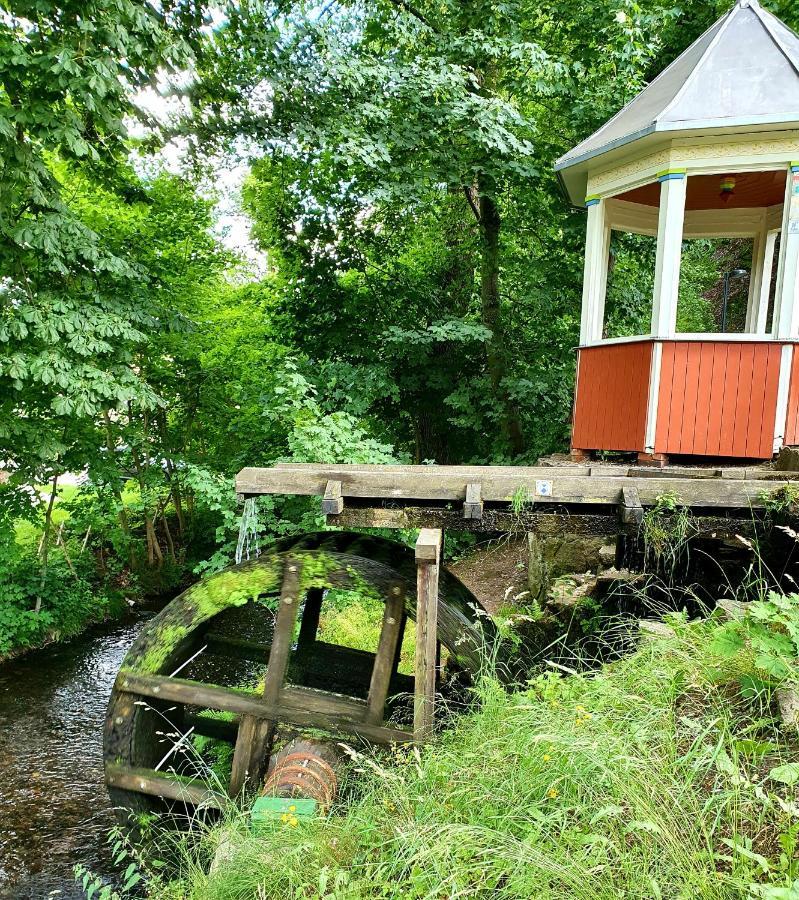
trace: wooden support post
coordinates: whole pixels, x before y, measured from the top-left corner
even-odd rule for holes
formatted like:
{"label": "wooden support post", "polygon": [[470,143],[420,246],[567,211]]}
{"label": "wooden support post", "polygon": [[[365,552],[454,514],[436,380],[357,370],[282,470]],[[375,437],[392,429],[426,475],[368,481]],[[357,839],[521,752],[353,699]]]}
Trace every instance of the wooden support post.
{"label": "wooden support post", "polygon": [[[282,694],[300,599],[300,565],[289,557],[285,562],[279,607],[277,612],[265,682],[263,699],[265,707],[277,707]],[[267,765],[269,748],[274,734],[274,722],[265,718],[248,715],[241,716],[233,759],[229,793],[235,797],[244,789],[254,790],[259,786]]]}
{"label": "wooden support post", "polygon": [[403,609],[400,626],[400,629],[392,667],[392,679],[398,674],[402,651],[402,647],[407,621],[407,615]]}
{"label": "wooden support post", "polygon": [[322,502],[322,512],[326,515],[338,515],[343,511],[344,505],[344,501],[342,495],[342,485],[340,481],[329,480],[327,483]]}
{"label": "wooden support post", "polygon": [[483,515],[483,503],[481,493],[481,483],[471,483],[466,485],[466,494],[463,513],[465,519],[482,519]]}
{"label": "wooden support post", "polygon": [[643,509],[637,488],[633,485],[623,487],[620,505],[620,515],[622,524],[639,526],[643,521]]}
{"label": "wooden support post", "polygon": [[665,468],[668,464],[669,455],[662,453],[654,453],[640,452],[637,457],[638,465],[641,466],[647,466],[655,468]]}
{"label": "wooden support post", "polygon": [[297,644],[298,650],[308,649],[315,642],[318,629],[324,592],[322,588],[310,588],[307,593],[305,599]]}
{"label": "wooden support post", "polygon": [[377,653],[375,658],[367,701],[366,723],[379,724],[383,721],[385,704],[393,671],[394,663],[400,641],[404,612],[404,595],[401,587],[397,585],[391,589],[391,595],[386,599],[382,626]]}
{"label": "wooden support post", "polygon": [[431,738],[433,730],[436,680],[436,657],[439,567],[443,540],[442,532],[438,529],[422,528],[418,537],[415,550],[417,569],[417,599],[414,712],[414,739],[418,742]]}
{"label": "wooden support post", "polygon": [[292,647],[294,629],[300,602],[300,564],[289,557],[285,562],[280,599],[280,604],[276,617],[268,665],[265,679],[264,700],[269,705],[278,705],[283,690],[290,652]]}
{"label": "wooden support post", "polygon": [[749,331],[763,335],[767,334],[768,314],[776,241],[780,231],[773,230],[767,232],[765,237],[762,261],[759,269],[751,321]]}

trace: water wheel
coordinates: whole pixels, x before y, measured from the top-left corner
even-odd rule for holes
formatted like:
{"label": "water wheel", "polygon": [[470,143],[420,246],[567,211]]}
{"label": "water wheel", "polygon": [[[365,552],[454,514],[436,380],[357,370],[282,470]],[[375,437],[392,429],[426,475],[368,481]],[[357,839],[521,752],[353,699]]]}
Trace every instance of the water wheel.
{"label": "water wheel", "polygon": [[[416,566],[413,549],[385,539],[343,532],[326,532],[284,540],[253,561],[223,571],[189,588],[146,624],[122,663],[110,700],[104,734],[106,781],[114,804],[127,812],[159,811],[184,805],[222,805],[226,798],[260,785],[277,729],[322,731],[351,741],[384,744],[413,740],[413,733],[402,723],[401,698],[414,691],[414,678],[398,670],[403,631],[416,612]],[[468,674],[478,671],[486,643],[494,637],[489,618],[462,583],[442,569],[439,582],[437,636],[451,666]],[[371,653],[318,640],[318,627],[325,603],[344,590],[383,604],[378,646]],[[195,740],[205,735],[234,745],[231,780],[226,784],[209,782],[207,768],[199,771]]]}

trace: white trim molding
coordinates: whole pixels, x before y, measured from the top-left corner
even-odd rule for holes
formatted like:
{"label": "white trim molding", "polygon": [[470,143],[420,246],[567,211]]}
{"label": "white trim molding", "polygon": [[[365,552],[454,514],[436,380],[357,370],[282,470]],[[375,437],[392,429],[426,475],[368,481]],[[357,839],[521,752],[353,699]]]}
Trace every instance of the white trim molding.
{"label": "white trim molding", "polygon": [[791,373],[794,349],[793,343],[788,343],[783,345],[781,353],[779,378],[776,408],[773,452],[777,453],[783,447],[786,425]]}
{"label": "white trim molding", "polygon": [[663,344],[656,340],[653,345],[650,369],[647,412],[645,432],[645,444],[644,453],[654,453],[657,423],[659,392],[661,376]]}

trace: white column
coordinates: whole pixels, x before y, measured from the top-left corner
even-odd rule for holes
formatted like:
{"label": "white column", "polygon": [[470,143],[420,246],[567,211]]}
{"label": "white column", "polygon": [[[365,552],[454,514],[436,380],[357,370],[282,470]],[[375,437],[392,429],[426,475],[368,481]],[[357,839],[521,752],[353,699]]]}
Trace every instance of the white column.
{"label": "white column", "polygon": [[751,270],[750,272],[748,298],[744,332],[749,333],[754,333],[757,318],[764,261],[764,252],[766,241],[765,226],[753,237]]}
{"label": "white column", "polygon": [[588,209],[580,339],[581,346],[601,340],[603,332],[605,298],[606,294],[610,232],[606,222],[605,205],[601,198],[590,197],[586,200]]}
{"label": "white column", "polygon": [[662,353],[663,345],[660,341],[653,343],[650,371],[647,413],[645,432],[645,453],[654,453],[656,433],[660,383],[662,362]]}
{"label": "white column", "polygon": [[665,338],[673,336],[676,330],[676,323],[687,179],[684,171],[668,171],[660,174],[659,179],[661,183],[657,246],[651,331],[652,336]]}
{"label": "white column", "polygon": [[781,348],[781,355],[777,397],[776,404],[775,427],[773,447],[773,452],[777,453],[783,447],[786,426],[791,373],[794,348],[792,344],[784,344]]}
{"label": "white column", "polygon": [[756,334],[766,335],[769,300],[776,240],[779,231],[774,230],[766,233],[763,243],[763,250],[761,266],[758,273],[758,282],[756,286],[757,293],[753,299],[753,312],[751,324],[748,330]]}
{"label": "white column", "polygon": [[792,163],[787,178],[782,227],[781,242],[773,326],[773,337],[778,338],[789,338],[799,336],[799,236],[799,164]]}

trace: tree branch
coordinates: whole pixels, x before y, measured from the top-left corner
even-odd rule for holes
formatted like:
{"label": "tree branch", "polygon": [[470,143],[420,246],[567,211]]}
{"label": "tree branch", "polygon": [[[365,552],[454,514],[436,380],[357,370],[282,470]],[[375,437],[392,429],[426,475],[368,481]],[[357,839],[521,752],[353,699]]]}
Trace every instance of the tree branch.
{"label": "tree branch", "polygon": [[474,198],[474,190],[472,187],[464,185],[463,188],[465,196],[478,224],[481,222],[480,212]]}
{"label": "tree branch", "polygon": [[403,10],[412,16],[428,28],[435,33],[439,33],[438,29],[418,10],[410,3],[405,0],[388,0],[392,5]]}

